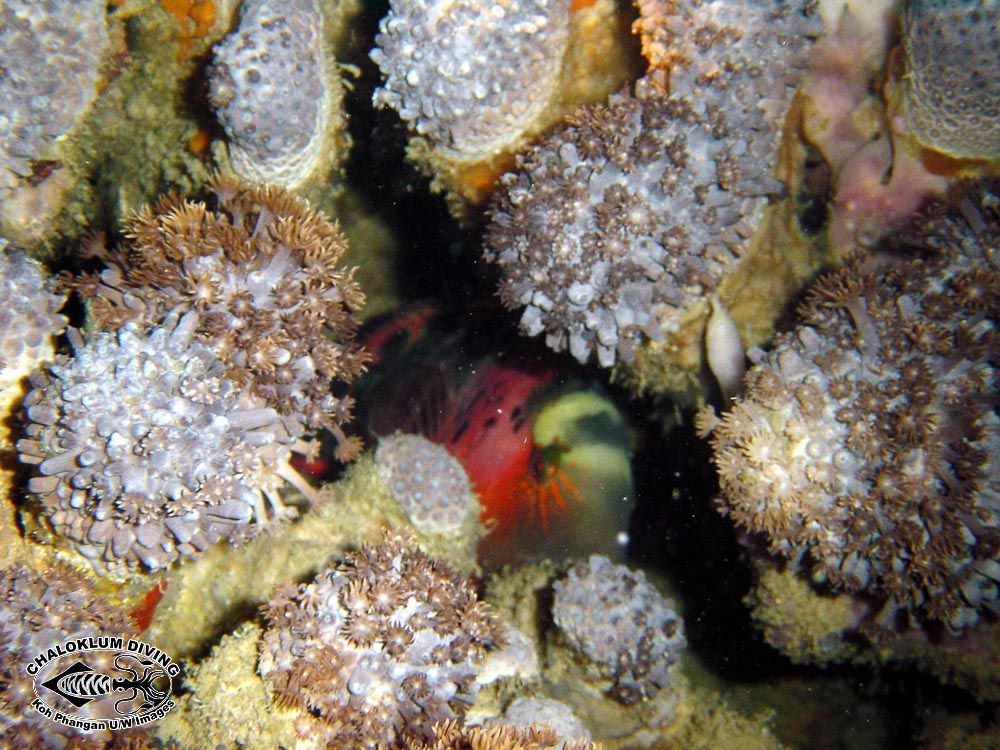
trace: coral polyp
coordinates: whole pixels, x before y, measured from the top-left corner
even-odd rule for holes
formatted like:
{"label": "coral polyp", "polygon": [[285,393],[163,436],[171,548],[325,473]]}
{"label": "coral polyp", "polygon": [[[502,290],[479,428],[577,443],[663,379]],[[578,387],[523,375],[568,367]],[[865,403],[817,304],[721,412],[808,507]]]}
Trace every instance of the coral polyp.
{"label": "coral polyp", "polygon": [[517,143],[548,103],[559,79],[560,64],[568,36],[570,0],[429,0],[392,0],[389,13],[381,22],[372,56],[385,77],[385,85],[374,93],[375,106],[390,106],[421,135],[430,139],[441,152],[463,161],[477,161]]}
{"label": "coral polyp", "polygon": [[722,510],[740,526],[763,537],[769,550],[810,571],[816,580],[846,592],[868,595],[883,604],[866,625],[875,633],[939,622],[955,630],[974,625],[1000,601],[1000,560],[998,556],[1000,423],[990,400],[999,385],[995,363],[1000,286],[995,257],[999,237],[996,195],[987,191],[981,199],[973,193],[962,198],[957,209],[936,208],[905,234],[904,254],[854,257],[845,267],[821,279],[807,295],[799,328],[780,337],[772,350],[746,375],[746,393],[719,422],[705,417],[702,426],[711,432],[722,492]]}
{"label": "coral polyp", "polygon": [[74,330],[74,356],[60,355],[52,365],[32,376],[32,389],[25,399],[27,426],[18,446],[22,462],[38,466],[28,488],[37,505],[36,510],[57,536],[71,543],[101,574],[122,578],[141,569],[157,571],[178,559],[196,557],[221,538],[235,544],[257,533],[264,524],[288,512],[277,494],[277,486],[293,475],[287,462],[293,442],[277,412],[249,396],[225,376],[223,364],[207,345],[192,341],[199,317],[192,312],[179,319],[175,313],[146,335],[132,322],[114,334],[99,332],[84,342]]}
{"label": "coral polyp", "polygon": [[501,178],[500,198],[494,203],[485,257],[502,267],[501,297],[506,307],[523,309],[520,326],[527,336],[545,333],[546,343],[555,350],[567,350],[582,363],[595,354],[601,367],[630,360],[644,340],[659,340],[678,327],[684,312],[717,288],[722,277],[745,253],[770,196],[784,193],[783,184],[773,177],[782,122],[816,24],[801,8],[767,10],[762,4],[716,9],[724,2],[688,11],[675,42],[687,54],[670,73],[669,97],[649,78],[638,83],[635,96],[623,93],[612,96],[607,103],[585,107],[517,161],[517,170]]}
{"label": "coral polyp", "polygon": [[[0,724],[0,744],[12,750],[35,748],[58,750],[71,746],[72,738],[80,740],[86,737],[95,744],[86,747],[102,748],[110,735],[107,731],[91,732],[86,735],[47,719],[30,706],[35,699],[32,677],[24,670],[37,656],[71,639],[90,637],[128,636],[130,624],[124,613],[97,596],[92,582],[75,570],[62,564],[47,566],[43,573],[19,563],[0,569]],[[100,710],[91,715],[94,706],[88,706],[85,715],[100,716]]]}
{"label": "coral polyp", "polygon": [[64,331],[67,318],[58,312],[65,302],[65,296],[54,291],[50,282],[44,275],[40,264],[0,239],[0,299],[5,300],[0,312],[0,414],[6,414],[11,403],[22,395],[21,382],[42,360],[49,359],[54,355],[54,338]]}
{"label": "coral polyp", "polygon": [[241,5],[239,27],[215,48],[210,75],[210,97],[229,141],[229,155],[234,171],[244,179],[295,189],[337,160],[336,143],[330,139],[332,124],[339,115],[341,85],[334,63],[328,60],[324,47],[323,15],[316,0],[296,0],[277,3],[270,0],[249,0]]}
{"label": "coral polyp", "polygon": [[605,557],[593,554],[588,560],[572,566],[565,577],[555,582],[552,610],[553,619],[562,637],[595,666],[602,676],[610,681],[609,694],[616,700],[627,704],[639,702],[669,687],[671,670],[686,646],[682,622],[673,607],[646,579],[644,574],[613,563]]}
{"label": "coral polyp", "polygon": [[503,625],[478,599],[470,584],[453,573],[442,561],[431,559],[404,537],[387,535],[381,543],[366,546],[319,574],[311,584],[281,589],[264,609],[268,627],[262,639],[259,668],[275,704],[302,711],[309,719],[311,736],[322,746],[370,748],[396,746],[404,740],[431,741],[435,726],[463,717],[477,690],[475,667],[488,650],[503,645]]}
{"label": "coral polyp", "polygon": [[363,371],[368,357],[353,340],[357,325],[354,314],[364,303],[364,297],[350,270],[337,266],[347,244],[336,225],[285,190],[217,178],[212,184],[218,208],[211,210],[205,204],[170,197],[134,213],[125,221],[123,244],[109,250],[100,237],[92,238],[86,249],[109,265],[106,270],[66,281],[91,303],[93,318],[100,326],[115,329],[129,320],[152,326],[174,309],[197,311],[194,339],[210,346],[226,365],[226,375],[279,413],[288,433],[296,438],[323,426],[339,437],[339,457],[346,460],[356,455],[360,442],[346,437],[340,426],[350,419],[351,399],[333,396],[330,381],[349,382]]}
{"label": "coral polyp", "polygon": [[902,127],[921,144],[953,157],[971,159],[1000,159],[1000,66],[997,45],[1000,4],[993,0],[977,0],[969,2],[940,2],[936,0],[908,0],[903,16],[904,72],[902,82],[901,109]]}

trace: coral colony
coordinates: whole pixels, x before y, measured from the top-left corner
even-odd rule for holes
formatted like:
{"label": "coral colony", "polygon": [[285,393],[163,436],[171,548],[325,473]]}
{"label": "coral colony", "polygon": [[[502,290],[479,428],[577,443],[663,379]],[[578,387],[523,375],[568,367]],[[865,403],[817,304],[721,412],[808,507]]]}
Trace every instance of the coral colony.
{"label": "coral colony", "polygon": [[327,61],[324,49],[322,13],[315,0],[297,0],[293,3],[259,0],[242,3],[239,27],[215,48],[213,65],[210,71],[210,98],[229,143],[229,154],[234,170],[245,179],[293,188],[307,180],[324,160],[336,88],[332,85],[333,65]]}
{"label": "coral colony", "polygon": [[[380,22],[367,4],[320,0],[0,0],[0,691],[0,747],[57,750],[345,750],[563,750],[825,746],[995,747],[1000,741],[1000,376],[1000,73],[998,0],[520,0],[391,0]],[[166,716],[121,733],[56,723],[32,705],[40,689],[25,666],[66,640],[104,636],[140,637],[181,664]],[[741,639],[754,624],[774,677],[767,689],[713,672],[713,632]],[[853,677],[904,668],[920,675],[919,692],[890,679],[866,704],[863,730],[838,717],[859,715]],[[467,225],[406,226],[417,179]],[[396,277],[418,262],[442,296],[422,303]],[[80,721],[119,709],[104,693],[77,706]],[[366,298],[387,315],[358,339]],[[795,663],[837,663],[840,674],[795,672]],[[497,300],[461,298],[481,283],[496,284]],[[472,330],[514,314],[510,332]],[[462,322],[441,334],[446,300]],[[692,589],[729,592],[724,602],[694,598]],[[797,736],[817,725],[830,737]]]}

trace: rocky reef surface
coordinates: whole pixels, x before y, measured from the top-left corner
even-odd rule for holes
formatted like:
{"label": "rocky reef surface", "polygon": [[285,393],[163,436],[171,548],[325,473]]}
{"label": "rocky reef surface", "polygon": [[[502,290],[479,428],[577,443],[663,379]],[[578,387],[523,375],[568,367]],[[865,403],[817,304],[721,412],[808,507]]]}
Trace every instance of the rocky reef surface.
{"label": "rocky reef surface", "polygon": [[[1000,333],[1000,174],[996,0],[635,0],[391,0],[376,6],[352,0],[0,0],[0,745],[74,750],[187,748],[485,750],[841,747],[991,747],[1000,742]],[[35,679],[42,664],[80,650],[65,674]],[[463,332],[434,330],[426,310],[447,308]],[[148,643],[128,659],[105,644]]]}

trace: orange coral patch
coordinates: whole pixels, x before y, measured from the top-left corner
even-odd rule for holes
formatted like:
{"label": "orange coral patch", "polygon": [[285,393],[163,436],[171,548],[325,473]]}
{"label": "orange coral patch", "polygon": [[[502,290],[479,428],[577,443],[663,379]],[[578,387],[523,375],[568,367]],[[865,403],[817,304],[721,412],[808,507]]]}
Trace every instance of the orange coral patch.
{"label": "orange coral patch", "polygon": [[191,152],[197,155],[203,155],[207,152],[211,142],[211,134],[206,128],[199,128],[189,140],[188,147]]}
{"label": "orange coral patch", "polygon": [[183,35],[182,41],[186,41],[192,38],[207,36],[216,19],[216,9],[212,0],[160,0],[162,8],[172,15],[181,26]]}
{"label": "orange coral patch", "polygon": [[573,13],[578,11],[589,7],[595,4],[596,0],[572,0],[570,8],[570,12]]}

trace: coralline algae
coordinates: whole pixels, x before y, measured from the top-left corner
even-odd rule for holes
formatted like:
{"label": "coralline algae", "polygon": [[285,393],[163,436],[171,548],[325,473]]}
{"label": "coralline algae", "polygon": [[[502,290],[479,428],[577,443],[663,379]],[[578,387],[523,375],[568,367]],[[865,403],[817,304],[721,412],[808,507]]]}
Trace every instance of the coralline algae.
{"label": "coralline algae", "polygon": [[339,85],[324,52],[323,17],[316,0],[246,0],[242,5],[238,28],[215,48],[214,63],[210,69],[210,98],[228,138],[230,160],[236,173],[247,180],[296,188],[310,178],[322,162],[330,158],[327,139],[333,116],[333,87]]}
{"label": "coralline algae", "polygon": [[96,97],[101,64],[110,42],[105,16],[107,3],[103,0],[6,0],[0,7],[0,134],[0,198],[32,173],[32,161],[44,155],[50,145],[70,134]]}
{"label": "coralline algae", "polygon": [[521,137],[548,103],[559,78],[561,61],[568,37],[570,0],[392,0],[389,14],[381,21],[372,56],[385,77],[385,85],[374,93],[375,106],[390,106],[421,135],[432,141],[436,149],[460,161],[476,161],[512,145]]}

